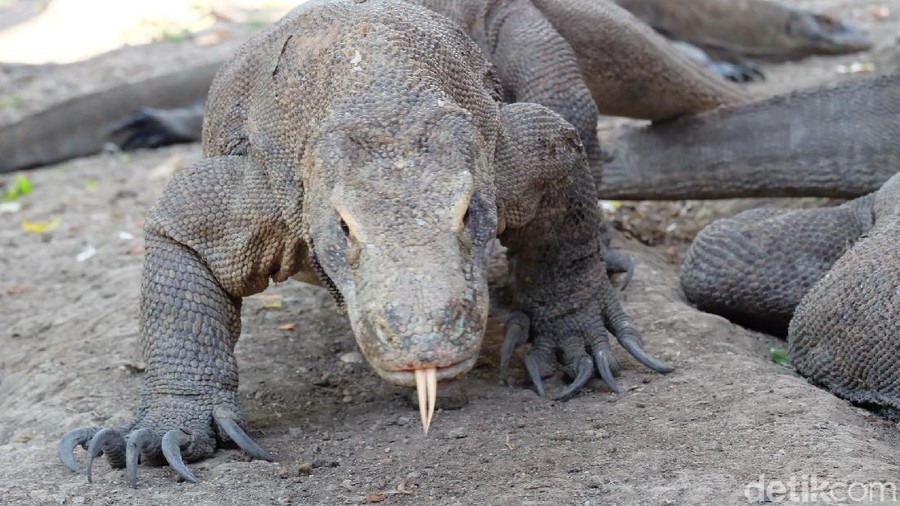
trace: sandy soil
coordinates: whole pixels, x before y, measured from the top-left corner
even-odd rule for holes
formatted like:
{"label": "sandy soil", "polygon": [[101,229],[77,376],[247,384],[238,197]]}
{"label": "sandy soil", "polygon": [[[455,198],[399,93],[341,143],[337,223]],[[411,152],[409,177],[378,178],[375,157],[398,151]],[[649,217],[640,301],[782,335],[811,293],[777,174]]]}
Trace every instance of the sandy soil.
{"label": "sandy soil", "polygon": [[[874,487],[848,489],[849,484],[900,483],[900,434],[897,427],[812,386],[789,369],[773,364],[767,347],[785,343],[689,308],[677,287],[678,252],[693,229],[716,216],[750,204],[655,204],[631,231],[654,238],[652,248],[621,234],[616,241],[639,259],[635,280],[624,294],[625,306],[643,331],[649,351],[678,368],[667,377],[647,371],[619,350],[625,369],[620,382],[625,392],[616,396],[597,383],[566,404],[541,399],[527,388],[521,361],[515,361],[517,386],[505,387],[498,380],[498,324],[492,324],[480,363],[453,388],[454,398],[437,415],[429,435],[423,435],[407,392],[382,383],[358,357],[351,330],[324,290],[289,281],[246,301],[243,316],[244,332],[236,351],[242,374],[241,399],[253,436],[277,456],[278,463],[248,461],[239,450],[221,450],[214,458],[191,465],[201,484],[179,483],[169,468],[141,467],[139,489],[128,489],[123,473],[98,460],[92,485],[60,464],[54,450],[61,434],[78,426],[126,423],[137,405],[143,367],[138,346],[137,308],[142,257],[141,218],[163,189],[168,172],[201,156],[198,146],[182,146],[150,152],[99,155],[28,173],[35,191],[18,199],[23,208],[0,216],[0,504],[353,504],[382,501],[386,504],[736,504],[786,501],[788,486],[795,491],[833,492],[836,499]],[[870,25],[883,46],[899,31],[900,1],[821,0],[807,3]],[[789,86],[842,79],[835,66],[871,58],[859,55],[768,67],[770,81],[755,88],[773,93]],[[892,11],[886,21],[874,22],[869,7],[885,5]],[[25,231],[24,223],[58,225],[46,234]],[[0,183],[10,188],[16,175],[6,175]]]}

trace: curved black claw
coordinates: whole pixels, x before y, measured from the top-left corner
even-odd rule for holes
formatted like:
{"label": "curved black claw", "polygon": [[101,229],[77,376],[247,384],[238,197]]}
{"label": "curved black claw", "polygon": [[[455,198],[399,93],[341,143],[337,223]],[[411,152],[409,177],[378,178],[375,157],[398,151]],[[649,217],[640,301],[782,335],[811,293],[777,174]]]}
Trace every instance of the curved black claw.
{"label": "curved black claw", "polygon": [[133,488],[137,488],[137,467],[140,461],[140,456],[154,441],[157,437],[148,429],[144,428],[136,431],[129,435],[126,442],[126,462],[127,478],[129,485]]}
{"label": "curved black claw", "polygon": [[580,391],[590,380],[593,375],[593,365],[591,359],[585,356],[579,360],[577,374],[573,382],[562,392],[558,396],[554,397],[554,400],[563,401],[567,400]]}
{"label": "curved black claw", "polygon": [[74,449],[80,444],[86,451],[90,442],[93,438],[101,429],[98,427],[89,427],[76,429],[66,433],[60,441],[57,450],[58,456],[62,463],[73,472],[79,472],[78,465],[74,457]]}
{"label": "curved black claw", "polygon": [[631,336],[627,336],[619,339],[620,344],[637,360],[642,364],[655,371],[662,373],[669,373],[674,371],[674,368],[653,357],[649,356],[642,348],[639,342]]}
{"label": "curved black claw", "polygon": [[175,429],[167,432],[162,438],[161,447],[164,457],[174,471],[185,480],[194,483],[200,482],[185,464],[181,455],[181,450],[189,444],[191,440],[190,436],[181,430]]}
{"label": "curved black claw", "polygon": [[125,445],[125,441],[121,434],[112,429],[102,429],[92,438],[88,448],[87,473],[87,481],[92,484],[92,465],[95,458],[105,453],[113,467],[123,467],[124,463]]}
{"label": "curved black claw", "polygon": [[247,435],[241,427],[232,419],[224,418],[216,418],[216,420],[225,432],[241,449],[254,458],[271,462],[275,460],[271,454],[261,447]]}
{"label": "curved black claw", "polygon": [[610,352],[607,350],[594,350],[593,353],[594,360],[599,375],[610,390],[615,393],[620,393],[620,388],[614,378],[614,375],[610,366]]}
{"label": "curved black claw", "polygon": [[542,378],[541,371],[536,355],[536,351],[532,349],[526,356],[524,361],[526,366],[527,371],[532,382],[535,386],[540,397],[546,397],[546,393]]}
{"label": "curved black claw", "polygon": [[506,323],[506,336],[501,351],[500,377],[503,382],[508,385],[508,373],[510,361],[515,348],[527,342],[530,324],[528,317],[523,313],[518,311],[511,314]]}

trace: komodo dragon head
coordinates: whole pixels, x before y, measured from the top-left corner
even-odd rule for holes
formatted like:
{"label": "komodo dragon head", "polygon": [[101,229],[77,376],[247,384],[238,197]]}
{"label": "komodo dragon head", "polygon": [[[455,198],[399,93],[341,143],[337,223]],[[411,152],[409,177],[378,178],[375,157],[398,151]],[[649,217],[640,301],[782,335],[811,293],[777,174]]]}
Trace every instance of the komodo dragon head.
{"label": "komodo dragon head", "polygon": [[329,170],[315,172],[309,193],[310,229],[316,260],[342,298],[358,343],[365,357],[381,377],[397,385],[421,388],[429,382],[428,395],[432,396],[437,381],[455,378],[472,368],[478,355],[488,316],[487,266],[497,227],[497,210],[491,163],[495,141],[486,133],[497,130],[496,104],[481,102],[483,114],[475,116],[445,97],[418,98],[399,114],[384,115],[367,106],[334,115],[323,125],[316,147],[316,164]]}
{"label": "komodo dragon head", "polygon": [[783,29],[776,37],[779,44],[797,54],[843,54],[866,50],[872,48],[872,42],[868,34],[865,30],[843,22],[831,16],[808,11],[791,9],[788,12]]}

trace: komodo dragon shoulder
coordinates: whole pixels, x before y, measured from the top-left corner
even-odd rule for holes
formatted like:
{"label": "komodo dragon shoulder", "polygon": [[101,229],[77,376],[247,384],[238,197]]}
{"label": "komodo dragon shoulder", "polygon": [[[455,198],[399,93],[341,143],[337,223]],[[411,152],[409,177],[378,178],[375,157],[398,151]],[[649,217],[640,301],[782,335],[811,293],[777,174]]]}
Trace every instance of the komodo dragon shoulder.
{"label": "komodo dragon shoulder", "polygon": [[704,309],[731,317],[745,324],[767,330],[787,331],[790,357],[798,372],[844,398],[900,418],[900,368],[897,361],[900,340],[900,173],[896,174],[874,193],[834,208],[799,210],[758,209],[745,212],[733,218],[716,222],[702,231],[691,247],[682,266],[681,282],[688,299]]}
{"label": "komodo dragon shoulder", "polygon": [[[478,21],[492,38],[486,46],[445,17],[398,0],[317,0],[298,7],[264,33],[252,38],[221,68],[211,86],[203,130],[203,159],[177,173],[146,218],[140,332],[146,371],[140,405],[133,421],[122,427],[87,427],[65,434],[59,445],[59,458],[77,471],[73,450],[80,444],[88,450],[88,479],[94,458],[104,453],[113,467],[126,467],[129,484],[136,485],[138,462],[168,463],[184,480],[198,481],[184,462],[210,457],[221,443],[232,441],[255,458],[273,458],[247,435],[237,399],[238,375],[233,350],[239,336],[241,299],[297,274],[317,277],[346,311],[360,349],[373,369],[388,382],[419,389],[426,431],[433,412],[436,384],[468,372],[480,351],[488,311],[487,269],[492,241],[498,236],[513,261],[514,298],[504,355],[517,344],[531,342],[525,366],[540,395],[544,395],[543,378],[561,369],[575,381],[555,397],[569,399],[597,374],[614,390],[619,364],[611,352],[607,331],[642,364],[664,373],[673,369],[642,351],[641,335],[623,308],[605,273],[596,190],[578,127],[565,118],[594,113],[589,96],[571,49],[537,8],[522,0],[498,2]],[[540,103],[555,104],[564,115]]]}

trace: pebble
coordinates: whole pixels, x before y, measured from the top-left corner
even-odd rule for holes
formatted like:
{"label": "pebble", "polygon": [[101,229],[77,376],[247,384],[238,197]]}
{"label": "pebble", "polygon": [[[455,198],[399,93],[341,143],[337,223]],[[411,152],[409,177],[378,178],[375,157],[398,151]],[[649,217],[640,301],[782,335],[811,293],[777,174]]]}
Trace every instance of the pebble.
{"label": "pebble", "polygon": [[348,352],[343,354],[339,357],[340,361],[346,363],[356,364],[364,362],[364,358],[359,351]]}
{"label": "pebble", "polygon": [[468,437],[468,435],[464,429],[460,428],[454,428],[448,432],[448,437],[452,439],[460,439]]}

